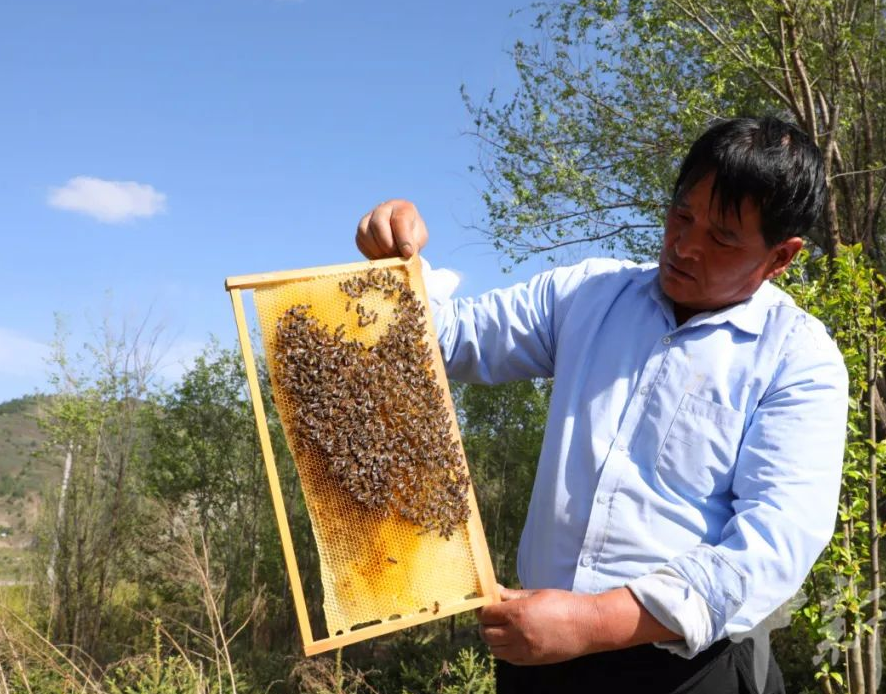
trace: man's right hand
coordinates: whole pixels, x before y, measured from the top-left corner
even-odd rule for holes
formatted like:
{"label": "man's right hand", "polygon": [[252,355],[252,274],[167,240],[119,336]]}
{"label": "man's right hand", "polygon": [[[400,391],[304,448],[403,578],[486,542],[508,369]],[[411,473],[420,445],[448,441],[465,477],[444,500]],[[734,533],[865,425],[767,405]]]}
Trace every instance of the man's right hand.
{"label": "man's right hand", "polygon": [[401,256],[407,258],[415,254],[427,243],[428,235],[426,226],[415,205],[409,201],[398,199],[393,199],[380,204],[363,216],[358,225],[356,237],[356,246],[368,259],[376,259]]}

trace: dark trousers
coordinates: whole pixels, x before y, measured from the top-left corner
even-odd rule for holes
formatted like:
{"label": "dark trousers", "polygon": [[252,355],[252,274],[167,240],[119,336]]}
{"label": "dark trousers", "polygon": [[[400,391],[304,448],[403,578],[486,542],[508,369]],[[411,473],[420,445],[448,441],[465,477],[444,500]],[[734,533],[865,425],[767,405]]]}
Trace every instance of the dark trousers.
{"label": "dark trousers", "polygon": [[785,694],[781,672],[771,654],[765,681],[758,687],[755,681],[753,640],[747,639],[739,643],[723,640],[691,659],[686,659],[651,645],[645,645],[623,650],[596,654],[553,665],[531,666],[516,666],[500,661],[496,662],[496,694],[568,694],[572,693],[629,694]]}

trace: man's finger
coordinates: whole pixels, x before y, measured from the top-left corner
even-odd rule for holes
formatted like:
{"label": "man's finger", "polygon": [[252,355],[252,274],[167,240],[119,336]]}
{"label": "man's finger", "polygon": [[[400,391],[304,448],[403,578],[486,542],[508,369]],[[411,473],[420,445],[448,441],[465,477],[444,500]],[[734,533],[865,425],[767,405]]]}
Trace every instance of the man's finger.
{"label": "man's finger", "polygon": [[380,253],[379,257],[388,257],[395,255],[399,252],[394,240],[391,228],[391,217],[393,210],[391,205],[385,204],[377,207],[372,213],[368,225],[370,236],[373,240]]}
{"label": "man's finger", "polygon": [[479,633],[481,640],[491,647],[504,645],[510,642],[511,636],[509,630],[501,626],[480,626]]}
{"label": "man's finger", "polygon": [[373,212],[369,212],[361,218],[357,228],[356,241],[357,247],[363,255],[370,259],[377,259],[383,256],[375,241],[369,229],[369,225]]}
{"label": "man's finger", "polygon": [[489,646],[489,650],[494,657],[500,660],[504,660],[510,662],[510,659],[512,656],[510,652],[510,646],[507,644],[497,646]]}
{"label": "man's finger", "polygon": [[416,247],[415,229],[416,225],[416,211],[413,205],[407,204],[402,204],[394,207],[391,214],[390,221],[390,225],[393,241],[401,255],[408,258],[412,256],[415,251]]}
{"label": "man's finger", "polygon": [[507,615],[512,611],[512,607],[501,602],[496,604],[486,605],[479,610],[478,619],[481,625],[487,626],[504,625],[511,623]]}
{"label": "man's finger", "polygon": [[510,589],[499,585],[499,593],[501,601],[505,602],[517,599],[522,599],[530,597],[536,592],[535,590],[515,589]]}
{"label": "man's finger", "polygon": [[359,251],[368,259],[374,259],[377,257],[372,250],[368,247],[366,243],[365,238],[358,233],[356,236],[356,244]]}

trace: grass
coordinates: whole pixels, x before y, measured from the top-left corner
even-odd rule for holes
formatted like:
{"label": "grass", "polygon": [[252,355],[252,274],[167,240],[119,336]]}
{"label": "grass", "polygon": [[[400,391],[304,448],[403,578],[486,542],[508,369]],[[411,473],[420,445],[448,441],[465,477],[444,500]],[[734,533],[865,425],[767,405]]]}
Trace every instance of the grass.
{"label": "grass", "polygon": [[23,583],[29,580],[29,555],[31,550],[24,548],[0,548],[0,585],[19,584]]}

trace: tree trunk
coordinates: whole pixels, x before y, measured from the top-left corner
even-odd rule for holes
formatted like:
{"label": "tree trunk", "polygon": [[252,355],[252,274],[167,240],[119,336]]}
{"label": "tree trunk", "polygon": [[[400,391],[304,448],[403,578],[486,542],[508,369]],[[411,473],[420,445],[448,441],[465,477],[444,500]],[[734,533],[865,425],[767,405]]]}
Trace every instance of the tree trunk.
{"label": "tree trunk", "polygon": [[[852,694],[866,694],[861,643],[862,620],[860,614],[847,614],[845,620],[845,632],[847,636],[852,636],[853,640],[846,653],[846,668],[848,691]],[[853,525],[846,521],[843,525],[843,544],[848,557],[852,551],[850,540],[854,533]],[[858,591],[854,577],[850,576],[848,582],[847,589],[857,603]]]}
{"label": "tree trunk", "polygon": [[49,590],[50,609],[47,631],[50,634],[57,608],[55,564],[57,554],[59,550],[59,533],[64,521],[65,502],[73,460],[73,442],[69,441],[67,449],[60,491],[56,524],[56,531],[54,535],[47,568],[47,578]]}
{"label": "tree trunk", "polygon": [[[853,644],[849,649],[847,653],[847,667],[849,676],[849,680],[852,694],[866,694],[867,690],[865,685],[864,672],[864,666],[862,652],[862,640],[860,635],[857,631]],[[856,618],[854,628],[861,629],[861,620]]]}
{"label": "tree trunk", "polygon": [[869,691],[876,692],[879,680],[879,674],[877,665],[879,650],[880,608],[879,591],[880,583],[879,540],[879,526],[877,502],[878,497],[876,444],[877,440],[876,396],[877,386],[877,359],[878,355],[876,309],[874,305],[874,323],[868,343],[868,362],[867,366],[868,386],[868,415],[869,435],[871,448],[869,456],[869,487],[870,561],[870,587],[872,598],[870,623],[872,631],[865,638],[865,677]]}

